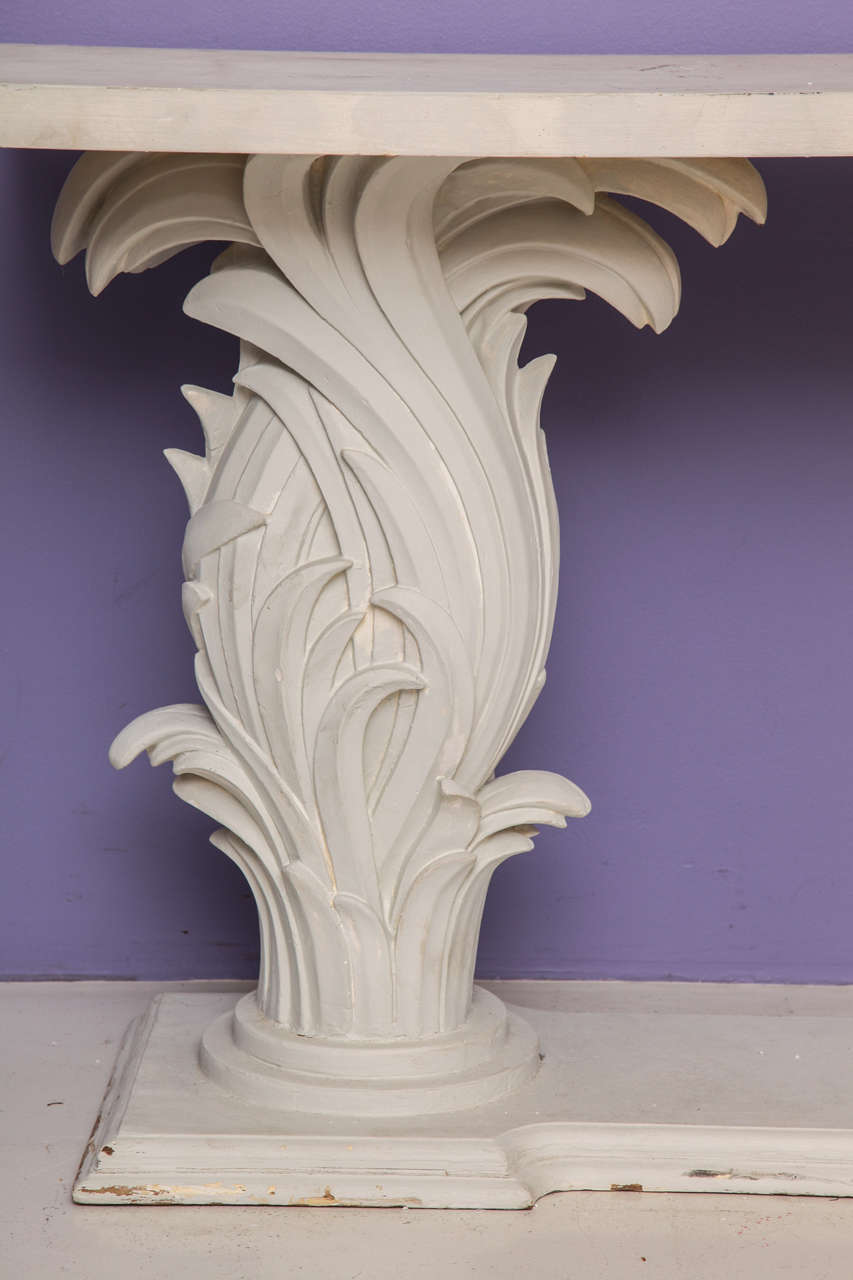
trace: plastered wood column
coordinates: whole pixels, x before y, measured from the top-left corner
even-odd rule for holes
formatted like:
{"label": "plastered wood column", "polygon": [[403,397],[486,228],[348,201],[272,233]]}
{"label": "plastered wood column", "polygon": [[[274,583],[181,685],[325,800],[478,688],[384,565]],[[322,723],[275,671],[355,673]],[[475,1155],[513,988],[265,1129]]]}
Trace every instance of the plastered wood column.
{"label": "plastered wood column", "polygon": [[[557,583],[557,520],[538,412],[552,360],[518,364],[527,308],[536,300],[598,294],[636,325],[664,329],[679,307],[679,267],[665,244],[617,198],[626,194],[667,208],[719,245],[741,214],[764,218],[763,185],[745,155],[853,154],[853,56],[658,59],[319,55],[0,47],[0,145],[85,148],[57,203],[53,249],[63,263],[85,249],[89,287],[97,294],[120,271],[138,272],[203,239],[231,245],[185,300],[189,315],[240,338],[233,395],[186,387],[205,434],[202,455],[168,451],[191,508],[183,548],[185,617],[196,643],[199,704],[154,709],[121,731],[110,754],[120,768],[146,750],[154,764],[172,762],[177,795],[212,817],[214,844],[241,867],[258,903],[263,959],[255,993],[164,995],[130,1028],[74,1190],[78,1201],[109,1203],[401,1204],[518,1208],[556,1188],[593,1187],[849,1194],[853,1181],[853,1129],[816,1127],[835,1114],[831,1082],[816,1120],[775,1119],[729,1084],[740,1024],[703,1040],[702,1088],[726,1102],[713,1124],[698,1125],[688,1103],[643,1102],[602,1112],[595,1081],[613,1066],[578,1050],[572,1016],[525,1018],[471,984],[481,912],[490,875],[502,859],[529,851],[538,825],[583,817],[590,802],[574,782],[547,772],[500,773],[500,760],[543,686]],[[669,1034],[668,1062],[683,1052],[688,1012],[649,1031],[651,1049]]]}
{"label": "plastered wood column", "polygon": [[[558,579],[557,517],[538,410],[553,359],[517,364],[528,306],[541,297],[580,300],[592,288],[637,326],[667,327],[679,303],[679,268],[665,244],[609,192],[649,199],[681,216],[716,245],[728,236],[740,212],[763,219],[763,185],[747,160],[574,160],[90,153],[77,164],[58,200],[53,249],[62,263],[85,248],[88,285],[97,294],[119,271],[139,271],[204,238],[234,242],[184,302],[189,315],[239,337],[241,356],[232,396],[186,387],[204,430],[204,455],[168,451],[191,508],[183,548],[183,611],[197,646],[196,677],[203,704],[159,708],[136,719],[114,741],[110,759],[121,768],[145,750],[154,764],[172,761],[176,793],[220,824],[211,839],[246,875],[259,912],[262,959],[258,989],[204,1027],[198,1048],[200,1073],[227,1097],[274,1109],[353,1119],[457,1113],[514,1097],[537,1073],[541,1053],[533,1030],[472,982],[483,902],[492,872],[507,857],[530,850],[538,825],[583,817],[590,804],[576,784],[549,772],[495,773],[543,685]],[[77,1189],[87,1199],[126,1140],[120,1131],[101,1142]],[[134,1072],[166,1014],[138,1033],[128,1065]]]}

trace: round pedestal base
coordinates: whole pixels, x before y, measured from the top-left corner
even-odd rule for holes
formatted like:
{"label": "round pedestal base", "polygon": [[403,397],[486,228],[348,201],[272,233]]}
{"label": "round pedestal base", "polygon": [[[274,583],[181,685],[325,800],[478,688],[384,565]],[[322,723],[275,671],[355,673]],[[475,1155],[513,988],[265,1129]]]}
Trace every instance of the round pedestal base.
{"label": "round pedestal base", "polygon": [[429,1114],[474,1108],[499,1099],[533,1078],[539,1065],[538,1040],[532,1028],[506,1008],[497,997],[475,986],[471,1014],[465,1024],[453,1032],[421,1040],[364,1041],[298,1036],[266,1018],[257,1006],[254,992],[241,999],[233,1013],[223,1014],[206,1029],[200,1047],[200,1063],[205,1073],[224,1089],[260,1105],[291,1111],[358,1116],[389,1116]]}

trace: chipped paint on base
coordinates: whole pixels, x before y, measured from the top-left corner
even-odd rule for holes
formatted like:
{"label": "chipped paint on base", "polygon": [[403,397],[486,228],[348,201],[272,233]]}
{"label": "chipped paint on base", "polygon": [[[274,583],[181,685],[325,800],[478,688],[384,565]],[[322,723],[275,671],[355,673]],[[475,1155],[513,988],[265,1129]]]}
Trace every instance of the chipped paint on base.
{"label": "chipped paint on base", "polygon": [[775,1179],[787,1181],[800,1181],[800,1174],[785,1171],[775,1172],[753,1171],[740,1171],[735,1169],[719,1170],[698,1168],[686,1172],[685,1177],[718,1180],[738,1180],[754,1182],[770,1179]]}
{"label": "chipped paint on base", "polygon": [[[78,1204],[224,1204],[328,1207],[529,1208],[537,1199],[554,1191],[679,1192],[853,1196],[853,1129],[563,1121],[554,1117],[553,1096],[565,1087],[560,1072],[574,1069],[554,1054],[535,1082],[498,1105],[469,1114],[365,1122],[345,1117],[312,1117],[245,1107],[203,1077],[197,1058],[198,1036],[227,995],[164,996],[132,1027],[121,1048],[113,1078],[73,1193]],[[164,1114],[178,1117],[173,1126],[159,1124]],[[234,1107],[244,1107],[235,1132]]]}

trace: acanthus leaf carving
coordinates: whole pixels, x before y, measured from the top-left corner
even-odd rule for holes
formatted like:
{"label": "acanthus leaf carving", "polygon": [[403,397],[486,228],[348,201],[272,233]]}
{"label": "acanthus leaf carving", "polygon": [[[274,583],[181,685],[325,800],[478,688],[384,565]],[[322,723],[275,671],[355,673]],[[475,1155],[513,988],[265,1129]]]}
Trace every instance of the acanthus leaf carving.
{"label": "acanthus leaf carving", "polygon": [[543,160],[117,155],[81,159],[58,205],[53,244],[63,261],[84,247],[94,292],[120,271],[139,271],[202,239],[234,242],[187,298],[186,312],[239,338],[242,356],[232,396],[185,388],[205,432],[204,455],[167,451],[191,507],[184,548],[184,612],[197,647],[196,675],[204,705],[149,711],[117,736],[110,757],[121,768],[140,752],[173,765],[177,793],[220,823],[212,841],[242,868],[257,902],[263,947],[257,1002],[269,1020],[304,1036],[418,1040],[456,1030],[468,1016],[476,944],[488,880],[501,860],[530,848],[537,828],[587,814],[590,802],[574,783],[542,770],[495,776],[495,770],[542,688],[555,606],[559,549],[556,512],[539,412],[553,357],[518,365],[527,308],[540,297],[579,299],[591,288],[636,325],[664,329],[678,308],[681,281],[673,254],[653,231],[606,192],[654,200],[720,244],[740,214],[763,217],[761,181],[746,161]]}

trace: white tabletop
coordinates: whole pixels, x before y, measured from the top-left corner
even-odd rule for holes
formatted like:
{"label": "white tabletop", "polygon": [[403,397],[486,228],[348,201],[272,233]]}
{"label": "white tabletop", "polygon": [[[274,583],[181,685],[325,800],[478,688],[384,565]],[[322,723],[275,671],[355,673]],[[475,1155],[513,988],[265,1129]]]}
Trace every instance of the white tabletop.
{"label": "white tabletop", "polygon": [[66,149],[431,155],[774,156],[853,154],[853,54],[715,56],[338,54],[141,49],[0,44],[0,146]]}

